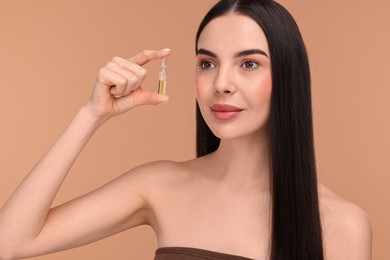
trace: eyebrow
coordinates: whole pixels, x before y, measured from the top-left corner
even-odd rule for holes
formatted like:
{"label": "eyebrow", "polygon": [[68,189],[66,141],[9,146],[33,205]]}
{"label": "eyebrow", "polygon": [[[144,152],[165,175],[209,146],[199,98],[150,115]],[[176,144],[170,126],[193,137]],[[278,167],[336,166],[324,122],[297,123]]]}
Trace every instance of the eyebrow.
{"label": "eyebrow", "polygon": [[[266,56],[268,59],[268,55],[263,50],[259,49],[251,49],[247,50],[241,51],[235,54],[234,57],[235,58],[243,56],[245,56],[253,54],[258,54]],[[208,50],[204,49],[199,49],[196,54],[198,55],[201,54],[207,55],[211,57],[218,58],[218,56],[214,53]]]}

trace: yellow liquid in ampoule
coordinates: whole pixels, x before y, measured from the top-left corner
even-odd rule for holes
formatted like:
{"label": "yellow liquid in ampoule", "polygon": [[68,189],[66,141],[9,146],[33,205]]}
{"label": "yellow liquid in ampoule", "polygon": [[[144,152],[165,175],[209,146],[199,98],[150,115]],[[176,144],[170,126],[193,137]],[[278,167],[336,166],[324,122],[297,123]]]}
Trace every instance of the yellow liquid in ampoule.
{"label": "yellow liquid in ampoule", "polygon": [[159,80],[158,93],[158,94],[162,94],[165,95],[166,93],[166,80]]}

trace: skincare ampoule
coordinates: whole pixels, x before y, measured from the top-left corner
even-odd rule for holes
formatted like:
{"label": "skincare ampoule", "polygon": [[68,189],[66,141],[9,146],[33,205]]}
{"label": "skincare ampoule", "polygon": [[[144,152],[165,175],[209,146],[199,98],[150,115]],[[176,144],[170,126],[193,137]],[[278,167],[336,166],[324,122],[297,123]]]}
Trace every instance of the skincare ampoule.
{"label": "skincare ampoule", "polygon": [[167,67],[167,57],[164,57],[162,61],[161,67],[159,75],[158,91],[158,95],[159,94],[165,95],[166,93],[166,85]]}

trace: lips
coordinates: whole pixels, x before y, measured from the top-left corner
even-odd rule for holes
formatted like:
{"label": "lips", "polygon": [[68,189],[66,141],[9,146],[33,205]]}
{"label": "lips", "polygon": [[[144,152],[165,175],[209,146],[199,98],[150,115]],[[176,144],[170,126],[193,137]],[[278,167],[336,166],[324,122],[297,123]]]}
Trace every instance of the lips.
{"label": "lips", "polygon": [[241,112],[244,110],[244,109],[236,107],[231,105],[225,104],[214,104],[211,108],[212,111],[216,119],[223,120],[229,120],[235,117]]}

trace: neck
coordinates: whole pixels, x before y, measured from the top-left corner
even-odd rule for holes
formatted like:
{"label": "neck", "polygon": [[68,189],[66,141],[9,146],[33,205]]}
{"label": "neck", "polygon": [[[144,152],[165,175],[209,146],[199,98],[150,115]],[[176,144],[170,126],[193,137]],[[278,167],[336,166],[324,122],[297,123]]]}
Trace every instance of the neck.
{"label": "neck", "polygon": [[268,137],[266,131],[260,131],[253,134],[230,139],[222,139],[219,148],[211,156],[215,166],[218,168],[214,171],[222,181],[241,186],[250,185],[261,185],[265,190],[269,190],[269,154]]}

